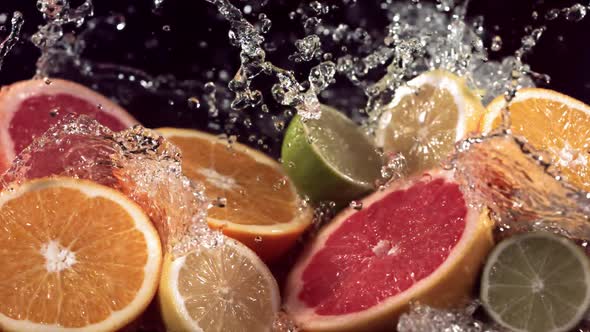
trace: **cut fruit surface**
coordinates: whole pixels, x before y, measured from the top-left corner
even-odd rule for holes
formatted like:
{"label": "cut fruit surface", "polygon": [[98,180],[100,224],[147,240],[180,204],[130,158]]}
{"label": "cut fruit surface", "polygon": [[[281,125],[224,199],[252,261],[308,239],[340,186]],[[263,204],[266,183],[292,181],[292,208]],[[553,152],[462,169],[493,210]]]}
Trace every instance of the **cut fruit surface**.
{"label": "cut fruit surface", "polygon": [[269,331],[278,312],[280,303],[279,290],[274,278],[268,269],[255,253],[237,241],[227,238],[224,243],[212,248],[203,248],[173,260],[169,255],[165,259],[159,293],[160,307],[168,331],[197,331],[210,332],[219,331],[230,332],[253,331]]}
{"label": "cut fruit surface", "polygon": [[57,79],[52,79],[49,84],[42,80],[31,80],[19,82],[3,87],[0,91],[0,140],[1,144],[0,171],[4,171],[16,155],[31,143],[35,137],[42,135],[49,127],[68,114],[88,115],[113,130],[118,131],[137,124],[136,120],[123,109],[107,98],[83,86],[73,82]]}
{"label": "cut fruit surface", "polygon": [[183,154],[182,165],[186,176],[205,185],[207,195],[212,199],[217,199],[218,204],[208,210],[208,223],[211,228],[221,229],[223,233],[244,243],[266,261],[272,261],[279,257],[291,247],[312,221],[312,210],[303,206],[292,183],[276,161],[255,150],[235,142],[230,145],[227,140],[195,130],[165,128],[157,130],[171,142],[179,147]]}
{"label": "cut fruit surface", "polygon": [[467,298],[485,256],[492,245],[491,224],[486,213],[469,208],[458,185],[449,173],[436,171],[423,176],[395,182],[384,191],[373,194],[363,200],[363,210],[346,209],[324,228],[306,251],[289,276],[286,288],[286,309],[305,331],[373,331],[392,330],[399,315],[407,309],[410,301],[419,301],[426,304],[445,307],[459,304]]}
{"label": "cut fruit surface", "polygon": [[[517,91],[516,96],[509,106],[512,133],[524,137],[534,147],[548,152],[554,160],[553,161],[567,181],[586,191],[590,191],[590,107],[579,101],[555,91],[537,88],[525,88]],[[501,96],[493,100],[488,107],[488,111],[482,121],[483,132],[487,133],[501,125],[502,109],[507,106],[505,99]]]}
{"label": "cut fruit surface", "polygon": [[293,181],[302,195],[307,195],[313,202],[333,201],[342,206],[347,205],[351,200],[368,193],[375,188],[375,181],[379,179],[382,161],[370,139],[365,135],[355,123],[339,112],[323,105],[320,119],[303,120],[298,114],[292,120],[286,132],[282,147],[281,156],[285,170]]}
{"label": "cut fruit surface", "polygon": [[590,305],[590,264],[584,250],[566,238],[544,232],[537,232],[517,235],[503,241],[492,251],[484,268],[481,284],[481,300],[485,309],[496,322],[513,331],[533,332],[561,332],[570,331],[582,320]]}
{"label": "cut fruit surface", "polygon": [[477,131],[480,119],[485,110],[478,97],[469,90],[464,80],[451,73],[440,70],[435,70],[421,75],[411,80],[404,86],[397,89],[394,99],[385,109],[380,119],[376,137],[377,144],[383,148],[385,152],[399,152],[406,158],[409,172],[414,173],[438,166],[454,149],[454,144],[471,132]]}
{"label": "cut fruit surface", "polygon": [[0,319],[0,328],[5,331],[113,331],[123,327],[143,312],[155,294],[157,288],[162,257],[160,240],[148,217],[137,205],[115,190],[86,181],[64,178],[54,178],[31,181],[0,194],[0,259]]}

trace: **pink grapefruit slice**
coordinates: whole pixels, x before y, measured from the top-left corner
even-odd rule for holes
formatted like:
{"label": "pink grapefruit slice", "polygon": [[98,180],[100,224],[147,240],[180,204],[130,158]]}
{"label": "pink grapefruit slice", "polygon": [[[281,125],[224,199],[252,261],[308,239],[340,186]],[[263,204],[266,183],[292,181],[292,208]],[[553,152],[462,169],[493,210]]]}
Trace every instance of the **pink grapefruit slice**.
{"label": "pink grapefruit slice", "polygon": [[15,157],[37,137],[41,135],[60,119],[69,114],[87,115],[116,132],[139,123],[122,108],[107,98],[77,83],[59,79],[51,79],[51,81],[37,80],[29,80],[15,83],[0,90],[0,172],[4,171]]}
{"label": "pink grapefruit slice", "polygon": [[440,307],[450,307],[461,304],[467,299],[486,255],[493,245],[491,230],[492,225],[485,212],[474,209],[469,206],[458,185],[449,172],[434,171],[422,176],[398,181],[385,190],[373,194],[362,200],[363,208],[359,211],[350,208],[343,211],[326,227],[319,234],[295,266],[287,280],[285,308],[304,331],[394,331],[398,316],[414,301]]}

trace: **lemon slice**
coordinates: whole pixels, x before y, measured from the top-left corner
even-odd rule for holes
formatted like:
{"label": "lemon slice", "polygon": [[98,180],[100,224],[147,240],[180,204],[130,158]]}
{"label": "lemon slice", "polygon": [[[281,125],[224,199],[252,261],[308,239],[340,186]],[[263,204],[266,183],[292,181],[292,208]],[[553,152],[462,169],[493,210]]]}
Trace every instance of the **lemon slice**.
{"label": "lemon slice", "polygon": [[212,248],[201,248],[184,256],[174,259],[170,256],[165,256],[159,292],[159,297],[162,315],[168,331],[201,331],[205,332],[216,331],[232,332],[236,331],[269,331],[278,312],[280,303],[279,289],[272,274],[256,254],[239,242],[226,238],[223,244]]}
{"label": "lemon slice", "polygon": [[385,152],[400,152],[406,158],[409,172],[414,173],[435,167],[453,151],[454,143],[463,138],[469,133],[478,130],[478,123],[485,110],[479,99],[467,86],[464,80],[451,73],[440,70],[435,70],[418,76],[397,90],[393,101],[387,106],[379,121],[376,138],[377,145],[383,148]]}

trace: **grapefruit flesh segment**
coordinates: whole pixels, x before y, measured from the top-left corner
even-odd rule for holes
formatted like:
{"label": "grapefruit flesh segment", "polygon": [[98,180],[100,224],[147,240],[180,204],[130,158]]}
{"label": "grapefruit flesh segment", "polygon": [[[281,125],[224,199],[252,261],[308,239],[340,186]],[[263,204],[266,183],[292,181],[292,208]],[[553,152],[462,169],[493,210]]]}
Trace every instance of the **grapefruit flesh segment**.
{"label": "grapefruit flesh segment", "polygon": [[317,252],[304,271],[302,280],[305,285],[299,295],[300,300],[314,308],[318,315],[337,315],[353,313],[372,307],[385,299],[405,291],[418,281],[428,276],[442,264],[458,241],[465,227],[465,220],[467,213],[465,202],[457,184],[445,182],[443,178],[429,182],[421,182],[406,190],[395,191],[388,194],[379,201],[353,215],[343,222],[340,227],[329,236],[323,248]]}
{"label": "grapefruit flesh segment", "polygon": [[5,171],[13,160],[20,152],[60,120],[67,116],[76,115],[85,115],[90,117],[116,132],[139,123],[122,108],[107,98],[80,84],[60,79],[52,79],[49,85],[42,80],[31,80],[19,82],[3,87],[0,91],[0,172]]}
{"label": "grapefruit flesh segment", "polygon": [[298,261],[287,279],[285,302],[285,309],[304,331],[394,331],[398,316],[409,308],[410,303],[414,301],[438,307],[450,307],[463,304],[468,298],[485,257],[493,245],[492,224],[486,212],[470,207],[451,172],[434,170],[423,175],[395,182],[385,190],[374,193],[361,201],[363,208],[359,211],[349,208],[345,209],[329,224],[323,228]]}
{"label": "grapefruit flesh segment", "polygon": [[9,133],[13,141],[15,153],[18,154],[31,143],[34,138],[43,134],[43,133],[67,114],[87,115],[93,118],[113,131],[119,131],[127,128],[127,125],[112,115],[101,110],[98,106],[78,97],[69,94],[62,93],[55,95],[38,95],[27,99],[23,101],[15,112],[9,126]]}

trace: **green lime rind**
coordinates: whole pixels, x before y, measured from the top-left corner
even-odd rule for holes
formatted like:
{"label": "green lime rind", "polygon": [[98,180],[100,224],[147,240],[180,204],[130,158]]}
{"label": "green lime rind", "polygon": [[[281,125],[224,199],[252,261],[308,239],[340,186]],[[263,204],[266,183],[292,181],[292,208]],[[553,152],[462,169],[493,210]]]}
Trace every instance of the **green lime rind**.
{"label": "green lime rind", "polygon": [[490,254],[484,268],[481,282],[480,299],[487,313],[499,324],[514,331],[555,332],[569,331],[581,321],[590,307],[590,262],[584,250],[568,239],[546,232],[534,232],[514,236],[498,244]]}
{"label": "green lime rind", "polygon": [[293,118],[286,132],[282,147],[281,155],[284,169],[297,188],[300,194],[308,197],[312,202],[333,201],[340,207],[374,190],[376,181],[380,175],[381,160],[369,138],[362,133],[356,124],[335,110],[325,106],[322,111],[322,118],[318,120],[310,120],[304,121],[298,114]]}

